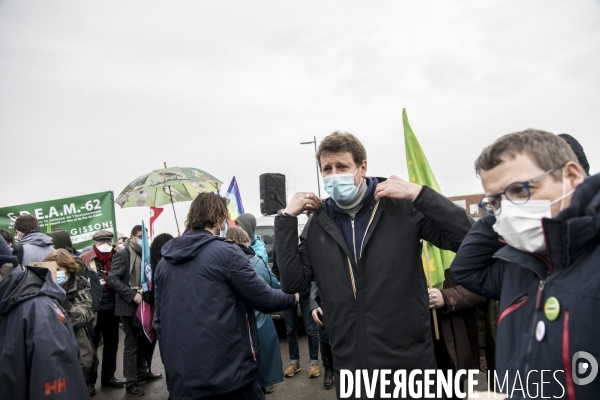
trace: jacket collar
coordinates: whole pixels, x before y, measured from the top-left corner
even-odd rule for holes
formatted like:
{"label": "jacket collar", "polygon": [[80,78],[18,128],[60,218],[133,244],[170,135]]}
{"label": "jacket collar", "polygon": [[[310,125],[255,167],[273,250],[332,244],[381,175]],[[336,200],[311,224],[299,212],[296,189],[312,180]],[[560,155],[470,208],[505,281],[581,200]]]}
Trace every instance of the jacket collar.
{"label": "jacket collar", "polygon": [[[344,210],[340,209],[330,197],[325,202],[322,208],[315,212],[316,222],[327,232],[328,232],[345,253],[350,261],[353,267],[357,267],[353,255],[346,242],[343,234],[338,227],[333,221],[335,214],[340,213],[345,214]],[[366,177],[365,181],[368,185],[368,189],[365,194],[363,200],[363,205],[357,214],[369,209],[377,203],[374,197],[375,190],[378,183],[385,181],[387,178],[371,177]],[[380,218],[384,204],[388,199],[384,198],[379,201],[384,203],[379,205],[372,220],[371,225],[375,226]],[[361,245],[363,250],[372,234],[373,229],[369,228]]]}
{"label": "jacket collar", "polygon": [[[367,185],[367,189],[364,195],[362,205],[359,211],[371,206],[375,203],[374,195],[377,184],[381,182],[386,180],[385,178],[365,177],[365,184]],[[345,213],[345,211],[338,206],[333,199],[329,198],[325,202],[325,211],[328,217],[332,218],[335,213]]]}
{"label": "jacket collar", "polygon": [[554,218],[550,219],[545,218],[542,220],[548,252],[548,257],[554,270],[564,269],[570,265],[591,246],[598,245],[598,237],[600,233],[600,174],[596,174],[585,179],[583,183],[577,187],[573,195],[570,206]]}

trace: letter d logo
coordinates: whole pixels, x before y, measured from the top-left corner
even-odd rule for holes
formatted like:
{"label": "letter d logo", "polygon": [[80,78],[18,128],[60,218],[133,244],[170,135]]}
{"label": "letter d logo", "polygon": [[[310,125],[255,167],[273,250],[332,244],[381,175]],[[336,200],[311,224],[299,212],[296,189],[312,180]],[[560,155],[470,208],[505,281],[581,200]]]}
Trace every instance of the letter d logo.
{"label": "letter d logo", "polygon": [[[584,351],[579,351],[574,354],[572,358],[572,373],[573,379],[575,384],[580,385],[586,385],[592,382],[596,377],[598,373],[598,363],[596,359],[589,353]],[[587,371],[589,367],[591,367],[590,374],[585,378],[579,378],[577,374],[583,374]],[[588,362],[581,363],[577,369],[577,361],[580,359],[584,359]]]}

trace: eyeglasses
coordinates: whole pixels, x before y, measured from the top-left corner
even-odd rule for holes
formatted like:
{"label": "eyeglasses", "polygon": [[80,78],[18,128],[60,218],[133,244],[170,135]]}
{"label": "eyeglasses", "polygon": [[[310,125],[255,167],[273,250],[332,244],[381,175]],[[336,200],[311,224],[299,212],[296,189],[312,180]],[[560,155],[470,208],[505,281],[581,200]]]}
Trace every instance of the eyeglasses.
{"label": "eyeglasses", "polygon": [[112,239],[105,238],[102,238],[94,240],[99,243],[108,243],[108,244],[112,243]]}
{"label": "eyeglasses", "polygon": [[531,194],[529,184],[538,182],[553,172],[563,167],[563,165],[560,165],[536,177],[524,182],[514,182],[508,185],[503,192],[494,195],[484,196],[479,203],[479,207],[483,209],[487,214],[498,215],[501,213],[501,196],[503,195],[512,203],[516,205],[521,205],[526,203],[529,201]]}

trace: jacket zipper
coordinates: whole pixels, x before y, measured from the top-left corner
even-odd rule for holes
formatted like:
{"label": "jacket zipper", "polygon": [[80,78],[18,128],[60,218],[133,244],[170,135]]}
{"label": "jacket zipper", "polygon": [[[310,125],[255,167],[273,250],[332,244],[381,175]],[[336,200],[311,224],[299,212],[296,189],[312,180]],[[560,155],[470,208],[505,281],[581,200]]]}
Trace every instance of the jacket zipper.
{"label": "jacket zipper", "polygon": [[544,289],[546,281],[544,280],[540,280],[540,281],[536,297],[535,309],[538,310],[541,308],[543,300]]}
{"label": "jacket zipper", "polygon": [[[361,254],[364,247],[364,240],[371,224],[379,203],[378,200],[373,209],[371,215],[363,236],[363,240],[361,244]],[[349,271],[354,297],[356,300],[356,291],[355,280],[352,268],[350,259],[348,257],[348,265]],[[354,223],[354,219],[351,219],[353,247],[355,262],[358,270],[358,262],[356,250],[355,236]]]}
{"label": "jacket zipper", "polygon": [[531,352],[531,348],[533,343],[533,339],[535,336],[535,329],[538,319],[538,310],[542,309],[544,294],[545,285],[551,274],[549,272],[545,279],[540,279],[540,281],[536,295],[536,299],[535,308],[533,312],[532,324],[530,332],[531,332],[526,352],[526,370],[529,370],[529,361]]}
{"label": "jacket zipper", "polygon": [[254,362],[255,361],[257,361],[255,350],[253,344],[253,342],[249,325],[249,321],[248,316],[249,315],[245,314],[246,318],[246,326],[248,333],[250,342],[250,346]]}
{"label": "jacket zipper", "polygon": [[351,219],[352,235],[353,249],[354,253],[355,263],[357,266],[358,268],[358,262],[356,250],[355,234],[354,219]]}
{"label": "jacket zipper", "polygon": [[570,355],[569,342],[569,331],[568,327],[569,317],[569,310],[564,311],[563,327],[562,348],[562,352],[563,362],[565,374],[567,395],[569,400],[575,400],[574,384],[572,375],[572,371]]}
{"label": "jacket zipper", "polygon": [[499,326],[501,322],[506,316],[514,311],[520,307],[527,301],[529,295],[525,295],[508,307],[499,315],[497,323],[497,327]]}

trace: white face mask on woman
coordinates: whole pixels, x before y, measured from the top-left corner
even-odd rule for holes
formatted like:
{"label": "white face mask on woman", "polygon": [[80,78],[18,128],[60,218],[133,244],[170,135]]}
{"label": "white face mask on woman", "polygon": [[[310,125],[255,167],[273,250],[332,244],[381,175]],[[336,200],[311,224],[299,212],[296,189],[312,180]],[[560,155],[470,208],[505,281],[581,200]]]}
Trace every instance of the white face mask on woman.
{"label": "white face mask on woman", "polygon": [[510,246],[526,252],[537,253],[545,253],[546,247],[542,223],[542,218],[552,218],[551,206],[561,200],[561,205],[560,209],[562,212],[564,205],[564,199],[573,193],[574,189],[565,194],[566,186],[566,178],[563,171],[563,195],[553,201],[547,200],[529,200],[526,204],[517,205],[507,200],[502,201],[501,213],[496,218],[496,222],[493,228]]}

